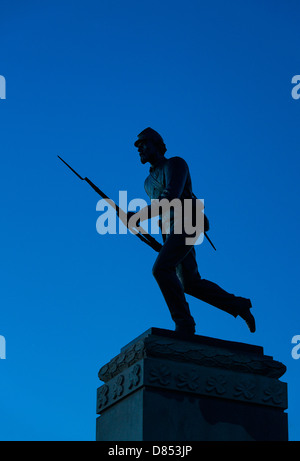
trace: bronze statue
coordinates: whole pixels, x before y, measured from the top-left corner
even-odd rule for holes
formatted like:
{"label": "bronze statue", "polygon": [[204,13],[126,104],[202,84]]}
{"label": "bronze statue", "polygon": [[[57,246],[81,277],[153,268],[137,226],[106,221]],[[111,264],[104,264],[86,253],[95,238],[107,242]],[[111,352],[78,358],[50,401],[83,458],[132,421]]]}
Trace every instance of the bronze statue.
{"label": "bronze statue", "polygon": [[[252,306],[250,299],[236,296],[227,292],[214,283],[201,278],[198,270],[194,245],[185,244],[187,235],[183,228],[182,234],[175,233],[171,216],[168,233],[162,233],[163,245],[159,252],[153,267],[153,274],[160,288],[170,312],[172,318],[175,323],[175,330],[179,336],[188,337],[195,333],[195,322],[190,312],[189,306],[186,300],[185,293],[193,296],[218,308],[229,313],[235,317],[240,316],[246,323],[251,333],[256,331],[255,320],[250,310]],[[138,139],[134,144],[138,150],[142,164],[150,163],[150,172],[145,181],[145,190],[151,200],[155,199],[160,200],[165,199],[172,200],[177,197],[183,203],[184,199],[198,200],[192,192],[192,183],[188,166],[184,159],[177,157],[166,158],[165,153],[167,149],[161,135],[151,128],[147,128],[138,135]],[[143,221],[159,213],[159,207],[148,207],[136,213],[128,213],[128,219],[134,218]],[[204,224],[204,232],[209,231],[209,221],[205,215]],[[160,214],[160,227],[162,227],[161,216]]]}

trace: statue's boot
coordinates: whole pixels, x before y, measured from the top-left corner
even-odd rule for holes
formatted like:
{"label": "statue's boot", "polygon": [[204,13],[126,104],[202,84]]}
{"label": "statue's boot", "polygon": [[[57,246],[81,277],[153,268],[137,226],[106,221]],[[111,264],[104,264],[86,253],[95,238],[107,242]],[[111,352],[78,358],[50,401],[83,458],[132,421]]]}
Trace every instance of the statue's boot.
{"label": "statue's boot", "polygon": [[182,339],[187,339],[193,337],[193,336],[195,333],[195,323],[193,319],[192,318],[190,322],[180,322],[176,323],[175,331],[178,337]]}
{"label": "statue's boot", "polygon": [[244,307],[243,305],[243,307],[239,309],[238,315],[245,321],[250,331],[250,332],[254,333],[256,330],[255,318],[254,317],[250,311],[250,307]]}

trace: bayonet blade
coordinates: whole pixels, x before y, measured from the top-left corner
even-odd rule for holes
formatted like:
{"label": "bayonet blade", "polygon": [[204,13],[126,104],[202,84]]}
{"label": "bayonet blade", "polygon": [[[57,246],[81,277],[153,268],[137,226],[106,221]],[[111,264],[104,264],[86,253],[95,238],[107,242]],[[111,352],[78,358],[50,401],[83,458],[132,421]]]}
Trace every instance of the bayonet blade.
{"label": "bayonet blade", "polygon": [[57,155],[60,160],[75,174],[82,180],[86,179],[82,177],[73,169],[73,168],[58,155]]}

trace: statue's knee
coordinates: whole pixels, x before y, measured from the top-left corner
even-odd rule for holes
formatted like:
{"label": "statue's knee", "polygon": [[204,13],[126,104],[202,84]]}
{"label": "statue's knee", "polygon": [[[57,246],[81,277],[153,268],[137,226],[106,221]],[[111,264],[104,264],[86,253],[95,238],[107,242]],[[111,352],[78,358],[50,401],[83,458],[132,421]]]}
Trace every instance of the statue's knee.
{"label": "statue's knee", "polygon": [[155,278],[157,281],[162,280],[169,276],[169,274],[176,270],[175,269],[175,268],[170,267],[168,264],[155,262],[155,263],[152,269],[152,273]]}
{"label": "statue's knee", "polygon": [[168,271],[166,265],[159,262],[155,262],[152,269],[152,273],[155,279],[158,280],[164,277],[164,276]]}
{"label": "statue's knee", "polygon": [[159,265],[155,263],[152,268],[152,274],[156,280],[157,279],[158,279],[160,275],[160,272]]}

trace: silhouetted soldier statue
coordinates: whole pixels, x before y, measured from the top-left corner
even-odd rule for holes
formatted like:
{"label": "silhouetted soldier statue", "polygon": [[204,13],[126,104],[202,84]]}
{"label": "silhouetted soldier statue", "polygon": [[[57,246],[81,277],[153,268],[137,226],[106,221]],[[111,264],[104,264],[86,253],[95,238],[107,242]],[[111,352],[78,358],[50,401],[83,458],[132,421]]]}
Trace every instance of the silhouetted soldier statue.
{"label": "silhouetted soldier statue", "polygon": [[[187,337],[195,333],[195,322],[190,312],[185,293],[193,296],[218,308],[236,317],[240,316],[247,324],[250,331],[255,333],[255,320],[250,311],[251,305],[250,299],[236,296],[227,292],[214,283],[207,280],[202,279],[198,271],[194,246],[186,244],[187,235],[184,230],[179,234],[175,232],[172,220],[168,234],[163,233],[163,239],[164,243],[153,266],[153,274],[160,288],[176,326],[176,330],[180,336]],[[151,128],[147,128],[138,135],[138,139],[134,144],[138,149],[142,164],[150,163],[150,173],[145,182],[145,190],[151,200],[156,199],[160,200],[164,198],[170,200],[177,198],[181,200],[188,199],[197,200],[192,191],[191,177],[187,163],[180,157],[165,158],[166,147],[161,135]],[[155,216],[156,212],[149,215],[150,205],[147,210],[143,209],[136,213],[129,213],[129,218],[138,216],[142,220]],[[209,220],[205,216],[204,225],[205,232],[209,229]]]}

